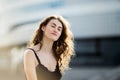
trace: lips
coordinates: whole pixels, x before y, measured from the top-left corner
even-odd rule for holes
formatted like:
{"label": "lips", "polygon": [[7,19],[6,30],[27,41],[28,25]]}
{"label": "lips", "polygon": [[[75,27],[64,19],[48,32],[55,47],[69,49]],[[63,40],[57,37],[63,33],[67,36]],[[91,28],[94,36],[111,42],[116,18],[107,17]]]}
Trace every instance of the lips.
{"label": "lips", "polygon": [[51,33],[52,35],[57,36],[57,34],[55,33]]}

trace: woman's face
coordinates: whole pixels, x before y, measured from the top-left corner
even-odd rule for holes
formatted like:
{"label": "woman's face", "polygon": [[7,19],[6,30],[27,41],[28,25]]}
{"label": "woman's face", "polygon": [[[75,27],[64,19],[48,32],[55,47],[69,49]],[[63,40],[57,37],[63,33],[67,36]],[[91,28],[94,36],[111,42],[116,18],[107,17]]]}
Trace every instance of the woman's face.
{"label": "woman's face", "polygon": [[62,32],[63,27],[61,23],[61,22],[56,19],[52,19],[52,21],[51,19],[47,25],[42,27],[43,33],[44,31],[44,36],[45,36],[50,39],[54,41],[58,40]]}

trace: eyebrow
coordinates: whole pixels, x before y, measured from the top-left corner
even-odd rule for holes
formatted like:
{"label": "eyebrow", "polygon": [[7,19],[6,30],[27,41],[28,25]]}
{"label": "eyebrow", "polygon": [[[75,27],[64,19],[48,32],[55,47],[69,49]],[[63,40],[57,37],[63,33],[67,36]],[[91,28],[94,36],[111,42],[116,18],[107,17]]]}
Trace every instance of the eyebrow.
{"label": "eyebrow", "polygon": [[[52,24],[56,26],[56,24],[54,23],[50,23]],[[63,27],[59,26],[57,27],[61,28]]]}

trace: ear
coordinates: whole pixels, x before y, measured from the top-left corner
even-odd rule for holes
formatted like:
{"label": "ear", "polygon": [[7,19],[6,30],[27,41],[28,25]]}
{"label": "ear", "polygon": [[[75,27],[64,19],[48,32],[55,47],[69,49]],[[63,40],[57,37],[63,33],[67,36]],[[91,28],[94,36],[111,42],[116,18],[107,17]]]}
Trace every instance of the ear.
{"label": "ear", "polygon": [[41,30],[42,28],[42,31],[45,31],[46,27],[44,26],[42,26]]}

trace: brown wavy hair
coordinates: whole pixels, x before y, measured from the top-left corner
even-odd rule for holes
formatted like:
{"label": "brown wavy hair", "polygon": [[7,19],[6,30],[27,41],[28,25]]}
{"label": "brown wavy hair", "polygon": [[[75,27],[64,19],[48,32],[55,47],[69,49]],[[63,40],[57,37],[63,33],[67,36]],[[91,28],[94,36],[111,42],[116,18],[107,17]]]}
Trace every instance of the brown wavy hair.
{"label": "brown wavy hair", "polygon": [[48,16],[44,19],[42,20],[40,24],[38,29],[36,31],[31,41],[30,42],[29,47],[36,46],[34,45],[40,44],[40,49],[42,46],[43,32],[41,28],[43,27],[41,26],[45,26],[51,21],[49,20],[55,19],[59,21],[62,25],[63,27],[62,32],[58,40],[53,43],[53,45],[52,49],[56,57],[56,61],[57,60],[59,64],[59,68],[62,73],[63,73],[65,69],[70,69],[69,66],[70,61],[71,59],[71,55],[72,57],[75,53],[74,52],[74,40],[72,32],[71,33],[69,22],[68,24],[67,20],[65,20],[62,16],[58,15],[52,15]]}

